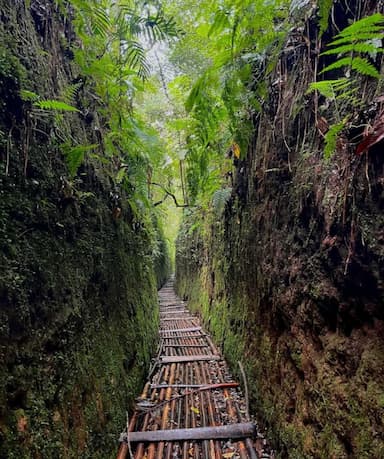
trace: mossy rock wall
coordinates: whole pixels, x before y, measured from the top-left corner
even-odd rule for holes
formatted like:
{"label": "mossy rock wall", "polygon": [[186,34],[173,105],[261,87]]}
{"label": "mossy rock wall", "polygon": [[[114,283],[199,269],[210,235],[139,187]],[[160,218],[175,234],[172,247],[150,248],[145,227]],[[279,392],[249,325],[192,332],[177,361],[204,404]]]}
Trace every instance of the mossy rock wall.
{"label": "mossy rock wall", "polygon": [[[94,102],[85,94],[79,95],[81,113],[56,114],[45,118],[30,118],[30,105],[20,99],[20,89],[32,90],[43,98],[57,98],[65,86],[82,80],[73,62],[71,43],[74,39],[71,23],[59,13],[55,1],[16,1],[0,0],[0,274],[0,458],[103,458],[116,456],[119,433],[125,426],[126,416],[141,388],[157,338],[158,317],[157,306],[157,289],[168,276],[166,246],[155,222],[141,221],[134,217],[123,192],[119,190],[97,161],[86,161],[75,178],[70,176],[58,144],[68,135],[80,144],[93,144],[98,142],[95,118],[83,114],[95,111]],[[152,251],[154,233],[159,241],[161,261],[153,258]]]}
{"label": "mossy rock wall", "polygon": [[[176,276],[177,290],[202,317],[236,372],[238,359],[242,361],[247,372],[253,410],[270,429],[270,435],[280,458],[327,458],[384,457],[384,348],[383,277],[384,255],[382,227],[384,160],[382,144],[372,148],[367,156],[357,157],[355,153],[357,131],[353,129],[340,137],[335,154],[328,162],[323,159],[323,139],[317,122],[320,115],[313,96],[306,92],[310,82],[315,80],[314,69],[324,64],[317,58],[315,36],[308,36],[308,30],[316,30],[316,23],[306,23],[301,34],[289,37],[289,42],[282,52],[275,72],[265,79],[269,84],[269,101],[262,112],[253,118],[254,132],[247,154],[234,165],[234,190],[222,215],[218,216],[214,209],[193,209],[186,212],[177,245]],[[379,114],[379,106],[373,102],[376,85],[364,80],[364,99],[361,111],[341,105],[341,115],[352,112],[357,125],[363,123],[369,106],[373,118]],[[348,23],[348,12],[336,1],[335,19],[342,18],[340,29]],[[323,106],[321,116],[329,119],[332,115]],[[365,7],[357,2],[353,7]]]}

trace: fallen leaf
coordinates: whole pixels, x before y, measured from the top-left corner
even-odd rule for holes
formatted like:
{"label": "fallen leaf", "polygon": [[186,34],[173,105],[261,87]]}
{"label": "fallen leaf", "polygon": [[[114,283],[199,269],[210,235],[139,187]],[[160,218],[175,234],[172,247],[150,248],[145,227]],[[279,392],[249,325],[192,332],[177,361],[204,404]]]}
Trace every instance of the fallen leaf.
{"label": "fallen leaf", "polygon": [[193,406],[191,406],[191,411],[195,413],[196,414],[200,414],[199,409]]}
{"label": "fallen leaf", "polygon": [[240,148],[238,144],[237,143],[233,143],[232,147],[233,153],[235,158],[240,158]]}
{"label": "fallen leaf", "polygon": [[221,456],[224,457],[222,458],[229,459],[233,457],[235,453],[233,452],[227,452],[229,453],[225,453]]}
{"label": "fallen leaf", "polygon": [[358,146],[356,150],[356,155],[360,155],[364,153],[371,147],[379,142],[384,139],[384,116],[381,116],[374,124],[372,130],[362,141]]}

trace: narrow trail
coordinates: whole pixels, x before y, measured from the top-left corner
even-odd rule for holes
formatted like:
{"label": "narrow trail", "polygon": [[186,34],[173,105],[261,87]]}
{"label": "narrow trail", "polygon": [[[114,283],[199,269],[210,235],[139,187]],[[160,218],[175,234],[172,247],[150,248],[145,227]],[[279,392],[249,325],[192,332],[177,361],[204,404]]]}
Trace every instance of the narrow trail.
{"label": "narrow trail", "polygon": [[118,459],[130,458],[161,459],[217,459],[221,458],[248,459],[273,458],[262,435],[258,433],[256,424],[251,422],[247,413],[247,404],[239,389],[239,385],[231,376],[227,366],[208,334],[202,329],[199,319],[191,315],[184,303],[176,295],[173,288],[173,282],[169,281],[159,292],[160,310],[160,341],[158,354],[149,374],[147,382],[141,395],[137,400],[136,409],[125,432],[121,434]]}

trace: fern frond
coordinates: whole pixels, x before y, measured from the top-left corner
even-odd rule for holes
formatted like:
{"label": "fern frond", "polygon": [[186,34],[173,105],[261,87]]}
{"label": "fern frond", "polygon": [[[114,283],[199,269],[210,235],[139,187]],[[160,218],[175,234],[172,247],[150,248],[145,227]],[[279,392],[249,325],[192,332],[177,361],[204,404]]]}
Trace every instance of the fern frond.
{"label": "fern frond", "polygon": [[346,66],[350,66],[352,63],[352,57],[348,57],[340,59],[324,68],[319,74],[320,74],[336,69]]}
{"label": "fern frond", "polygon": [[92,8],[90,8],[91,16],[91,24],[90,24],[93,35],[98,35],[102,37],[106,37],[111,26],[110,19],[106,11],[101,7],[95,6],[97,5],[92,5]]}
{"label": "fern frond", "polygon": [[75,175],[78,169],[83,162],[85,157],[86,153],[93,150],[99,146],[97,144],[91,145],[81,145],[73,146],[66,144],[61,145],[61,149],[65,157],[68,169],[71,176]]}
{"label": "fern frond", "polygon": [[381,34],[380,33],[382,29],[383,28],[379,27],[378,31],[373,32],[369,33],[360,33],[358,37],[358,40],[354,40],[353,37],[349,36],[341,37],[334,40],[326,46],[334,46],[346,44],[349,44],[357,41],[362,42],[369,42],[370,40],[374,40],[378,38]]}
{"label": "fern frond", "polygon": [[70,105],[64,102],[56,100],[41,100],[34,102],[34,105],[42,110],[48,110],[63,111],[76,112],[80,112],[77,108]]}
{"label": "fern frond", "polygon": [[38,100],[39,99],[39,95],[31,91],[27,90],[20,90],[20,96],[22,100],[26,102],[27,101],[34,102]]}
{"label": "fern frond", "polygon": [[139,42],[133,40],[126,43],[127,47],[125,59],[125,64],[132,69],[137,70],[139,76],[143,79],[147,79],[150,73],[150,69],[146,59],[145,51]]}
{"label": "fern frond", "polygon": [[376,78],[380,78],[380,74],[376,68],[365,58],[358,57],[354,57],[352,61],[352,69],[356,70],[358,73]]}
{"label": "fern frond", "polygon": [[[376,46],[372,43],[364,42],[366,43],[353,43],[347,44],[340,46],[335,47],[337,48],[330,49],[320,54],[324,55],[343,54],[352,52],[369,53],[378,53],[383,52],[383,49]],[[331,43],[330,46],[334,46],[334,43]]]}
{"label": "fern frond", "polygon": [[79,91],[83,84],[82,82],[78,82],[80,83],[71,84],[65,87],[60,96],[60,97],[63,101],[64,102],[70,104],[74,102],[77,97]]}
{"label": "fern frond", "polygon": [[329,160],[336,149],[337,143],[337,139],[339,134],[344,127],[345,124],[344,121],[333,125],[332,125],[324,137],[325,142],[324,153],[324,159]]}
{"label": "fern frond", "polygon": [[341,79],[319,81],[311,83],[307,92],[311,92],[316,90],[320,92],[324,97],[331,98],[335,98],[337,92],[345,89],[350,86],[350,81],[346,78],[339,78]]}
{"label": "fern frond", "polygon": [[178,36],[178,30],[175,22],[173,18],[166,19],[161,12],[154,16],[149,16],[144,23],[144,30],[146,35],[149,40],[154,41],[161,41],[169,38]]}
{"label": "fern frond", "polygon": [[384,15],[380,13],[378,13],[368,16],[357,21],[342,30],[336,37],[354,37],[355,40],[358,40],[360,34],[364,34],[378,32],[382,31],[384,24]]}

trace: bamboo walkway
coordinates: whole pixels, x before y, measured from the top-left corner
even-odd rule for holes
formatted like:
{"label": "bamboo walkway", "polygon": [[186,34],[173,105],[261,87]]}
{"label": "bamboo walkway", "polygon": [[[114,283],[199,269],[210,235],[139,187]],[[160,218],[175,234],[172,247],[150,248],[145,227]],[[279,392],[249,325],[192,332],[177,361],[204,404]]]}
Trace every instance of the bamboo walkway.
{"label": "bamboo walkway", "polygon": [[158,353],[141,396],[137,399],[136,410],[132,417],[126,430],[121,434],[118,459],[130,458],[139,459],[250,459],[273,458],[264,438],[257,430],[256,424],[251,422],[247,410],[246,402],[242,396],[237,382],[233,380],[226,365],[208,334],[202,329],[199,319],[190,314],[183,303],[174,293],[173,282],[169,281],[159,293],[160,309],[160,341]]}

